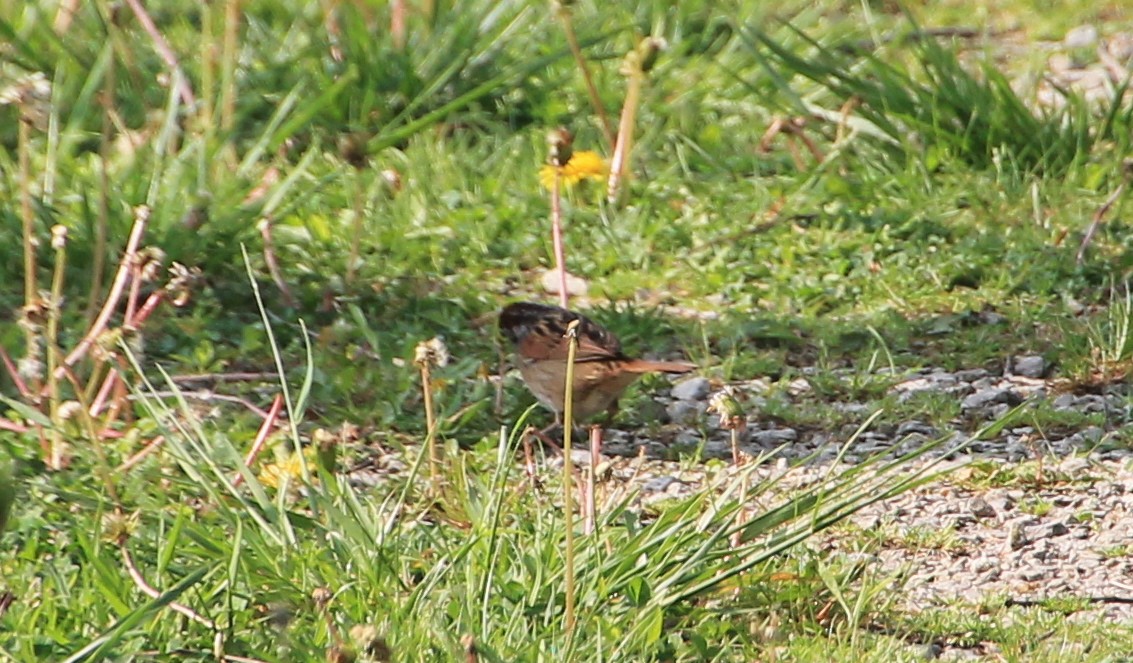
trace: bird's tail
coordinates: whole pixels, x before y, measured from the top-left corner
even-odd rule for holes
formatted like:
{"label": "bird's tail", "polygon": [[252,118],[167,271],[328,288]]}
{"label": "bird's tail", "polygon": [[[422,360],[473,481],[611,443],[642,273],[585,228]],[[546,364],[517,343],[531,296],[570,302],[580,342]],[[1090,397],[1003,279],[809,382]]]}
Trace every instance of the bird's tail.
{"label": "bird's tail", "polygon": [[675,373],[677,374],[686,373],[694,370],[699,367],[695,364],[683,362],[656,361],[640,359],[636,359],[628,362],[623,366],[624,370],[631,373],[648,373],[652,372]]}

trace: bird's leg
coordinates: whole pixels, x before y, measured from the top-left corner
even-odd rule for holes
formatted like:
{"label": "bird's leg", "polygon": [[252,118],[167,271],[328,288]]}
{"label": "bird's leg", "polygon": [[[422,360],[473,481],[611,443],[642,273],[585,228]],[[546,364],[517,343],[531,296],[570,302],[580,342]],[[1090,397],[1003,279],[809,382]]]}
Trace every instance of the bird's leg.
{"label": "bird's leg", "polygon": [[524,464],[526,477],[532,490],[538,490],[539,484],[534,457],[530,437],[539,432],[533,427],[529,426],[524,432],[522,436],[522,444],[524,455]]}
{"label": "bird's leg", "polygon": [[539,439],[542,443],[560,453],[562,453],[562,446],[553,439],[549,434],[549,432],[562,425],[556,422],[542,429],[538,429],[534,427],[529,427],[524,433]]}

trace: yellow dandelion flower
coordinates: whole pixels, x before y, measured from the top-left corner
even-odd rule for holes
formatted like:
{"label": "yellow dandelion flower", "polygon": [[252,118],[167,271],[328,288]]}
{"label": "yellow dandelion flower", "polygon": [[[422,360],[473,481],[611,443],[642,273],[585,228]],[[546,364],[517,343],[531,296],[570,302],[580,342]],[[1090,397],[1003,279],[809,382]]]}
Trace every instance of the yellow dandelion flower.
{"label": "yellow dandelion flower", "polygon": [[[284,461],[269,463],[262,468],[259,475],[259,480],[263,485],[278,489],[284,482],[285,478],[294,484],[302,478],[302,463],[297,453],[292,453]],[[315,453],[313,448],[307,447],[303,452],[309,465],[313,462]]]}
{"label": "yellow dandelion flower", "polygon": [[553,187],[555,173],[558,169],[561,184],[570,186],[587,179],[596,180],[601,180],[605,178],[608,170],[605,160],[597,153],[593,151],[578,151],[573,154],[565,166],[559,167],[548,164],[543,166],[538,174],[543,187],[549,189]]}

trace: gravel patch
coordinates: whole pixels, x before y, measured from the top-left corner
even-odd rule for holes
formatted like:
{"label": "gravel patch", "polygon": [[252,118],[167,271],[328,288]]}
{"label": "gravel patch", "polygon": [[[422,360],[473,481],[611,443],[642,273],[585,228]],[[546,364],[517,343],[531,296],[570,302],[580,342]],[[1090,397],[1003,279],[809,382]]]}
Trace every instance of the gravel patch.
{"label": "gravel patch", "polygon": [[[818,544],[839,554],[860,554],[862,533],[884,542],[876,555],[881,573],[899,573],[903,579],[901,598],[905,610],[916,611],[1001,598],[1024,602],[1055,598],[1083,598],[1095,601],[1078,615],[1133,623],[1133,594],[1133,453],[1114,438],[1132,420],[1128,390],[1123,384],[1100,394],[1067,394],[1065,382],[1046,377],[1052,368],[1039,354],[1006,358],[1001,376],[980,368],[953,372],[929,368],[894,378],[888,393],[899,401],[937,393],[958,400],[961,416],[941,427],[916,418],[874,426],[847,445],[859,425],[855,423],[837,431],[796,429],[769,422],[761,414],[770,386],[763,381],[729,385],[738,393],[747,394],[748,416],[741,447],[748,456],[775,453],[778,460],[758,469],[757,476],[775,480],[775,494],[783,495],[828,478],[832,463],[854,464],[877,454],[891,456],[910,452],[933,440],[946,440],[916,463],[944,461],[958,468],[944,479],[867,508],[852,518],[854,533],[823,532]],[[730,431],[718,428],[717,416],[705,413],[703,383],[690,388],[687,381],[674,387],[666,406],[674,422],[696,421],[697,430],[684,426],[663,427],[661,435],[639,431],[606,430],[604,450],[615,465],[609,479],[627,490],[638,489],[642,508],[693,493],[720,471],[731,471]],[[1104,415],[1105,424],[1054,430],[1033,426],[1026,412],[1041,408],[1054,412]],[[1009,487],[1013,470],[1023,461],[1033,461],[1019,487],[966,488],[968,476],[1001,470]],[[809,382],[798,379],[779,387],[781,396],[811,408],[815,397]],[[878,407],[870,403],[835,403],[829,407],[861,423]],[[970,433],[1019,407],[1014,423],[973,442]],[[698,451],[709,463],[691,468],[665,459]],[[1043,481],[1033,481],[1033,465],[1043,463]],[[763,493],[759,499],[763,505],[775,496]]]}

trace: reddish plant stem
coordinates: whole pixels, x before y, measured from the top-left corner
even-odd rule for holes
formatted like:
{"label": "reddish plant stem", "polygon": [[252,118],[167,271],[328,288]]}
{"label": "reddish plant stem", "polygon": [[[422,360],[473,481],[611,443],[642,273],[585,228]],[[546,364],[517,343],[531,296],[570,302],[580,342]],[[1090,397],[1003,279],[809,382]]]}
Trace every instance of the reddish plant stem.
{"label": "reddish plant stem", "polygon": [[94,323],[84,337],[63,361],[63,366],[56,370],[57,377],[62,377],[65,369],[73,366],[84,357],[91,347],[105,330],[110,318],[115,310],[130,276],[140,242],[145,231],[149,216],[149,208],[139,207],[135,213],[135,221],[126,245],[125,252],[120,262],[116,276],[106,300]]}
{"label": "reddish plant stem", "polygon": [[284,299],[285,304],[291,308],[297,308],[297,303],[289,288],[284,280],[275,257],[272,236],[272,221],[270,217],[265,217],[259,222],[259,227],[263,241],[263,250],[265,262],[268,268],[270,276]]}
{"label": "reddish plant stem", "polygon": [[[151,598],[156,599],[161,596],[161,592],[149,585],[134,563],[126,546],[125,540],[119,542],[119,549],[123,559],[124,565],[135,584],[142,592]],[[200,615],[188,607],[176,602],[168,602],[168,607],[174,611],[213,630],[217,629],[216,623]]]}
{"label": "reddish plant stem", "polygon": [[573,56],[582,74],[592,106],[599,117],[602,131],[608,145],[613,149],[615,142],[615,137],[610,119],[602,102],[583,54],[573,27],[572,18],[569,8],[563,5],[558,12],[563,25],[565,35]]}
{"label": "reddish plant stem", "polygon": [[32,395],[9,356],[2,346],[0,346],[0,358],[22,397],[26,399],[30,399]]}
{"label": "reddish plant stem", "polygon": [[597,467],[601,459],[602,436],[601,426],[595,425],[590,428],[590,462],[587,474],[587,485],[584,524],[584,533],[589,534],[596,532],[596,495]]}
{"label": "reddish plant stem", "polygon": [[[244,461],[245,467],[250,468],[264,447],[282,408],[283,402],[282,396],[277,394],[258,431],[255,440]],[[237,474],[234,479],[233,486],[240,486],[243,482],[243,474]]]}
{"label": "reddish plant stem", "polygon": [[0,418],[0,430],[6,430],[18,433],[26,433],[30,431],[30,428],[21,424],[2,418]]}
{"label": "reddish plant stem", "polygon": [[164,442],[166,438],[162,435],[158,435],[140,450],[125,461],[114,471],[117,473],[124,473],[133,467],[150,454],[158,449]]}
{"label": "reddish plant stem", "polygon": [[175,85],[184,104],[190,108],[194,108],[196,104],[194,96],[176,56],[139,0],[126,0],[127,4],[147,34],[154,43],[155,48],[162,59],[172,71]]}
{"label": "reddish plant stem", "polygon": [[106,400],[115,386],[116,381],[118,377],[117,370],[112,366],[107,375],[103,381],[96,396],[91,403],[89,411],[92,416],[98,416],[101,411]]}

